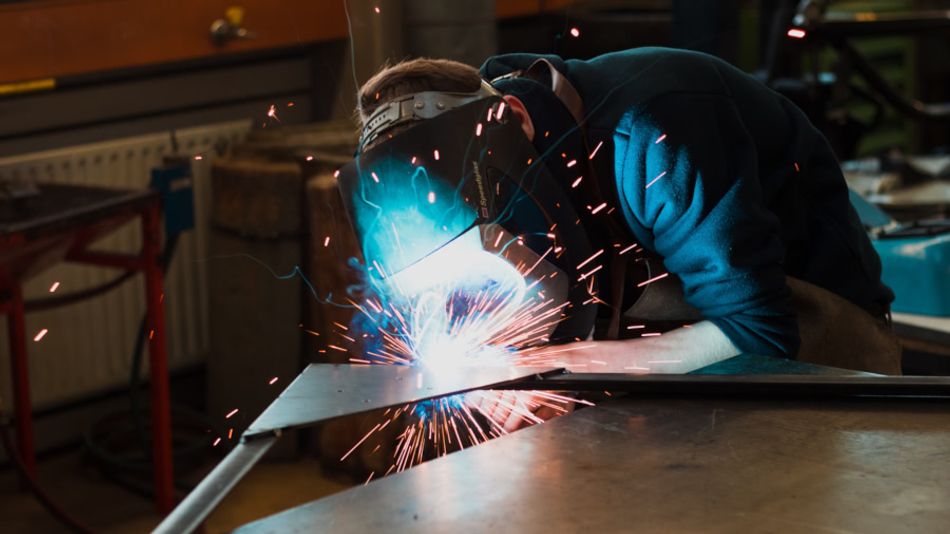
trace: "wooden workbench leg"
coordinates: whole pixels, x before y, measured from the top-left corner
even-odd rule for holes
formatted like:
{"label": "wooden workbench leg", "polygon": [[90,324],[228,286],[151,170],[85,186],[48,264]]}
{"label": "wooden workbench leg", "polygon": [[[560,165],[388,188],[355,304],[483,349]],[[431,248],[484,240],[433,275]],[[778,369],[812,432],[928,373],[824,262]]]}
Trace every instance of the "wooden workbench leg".
{"label": "wooden workbench leg", "polygon": [[13,383],[15,412],[15,424],[17,432],[19,453],[29,475],[35,475],[35,458],[31,401],[29,378],[29,366],[25,333],[24,306],[22,290],[20,284],[15,284],[11,289],[11,299],[8,317],[8,324]]}
{"label": "wooden workbench leg", "polygon": [[143,252],[147,307],[147,317],[150,365],[150,385],[154,480],[156,504],[159,512],[163,514],[170,512],[174,505],[173,486],[173,467],[170,404],[165,319],[163,305],[163,276],[161,266],[161,244],[160,207],[156,202],[143,215]]}

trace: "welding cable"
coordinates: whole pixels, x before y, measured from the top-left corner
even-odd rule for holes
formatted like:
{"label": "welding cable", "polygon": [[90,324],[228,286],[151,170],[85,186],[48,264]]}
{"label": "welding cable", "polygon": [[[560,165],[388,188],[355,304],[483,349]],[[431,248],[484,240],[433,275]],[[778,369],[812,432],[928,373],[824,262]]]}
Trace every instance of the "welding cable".
{"label": "welding cable", "polygon": [[9,432],[9,422],[7,417],[0,413],[0,439],[8,457],[28,489],[46,510],[60,522],[73,531],[85,534],[91,534],[93,530],[69,514],[54,501],[42,488],[36,479],[27,469],[18,450],[12,442]]}

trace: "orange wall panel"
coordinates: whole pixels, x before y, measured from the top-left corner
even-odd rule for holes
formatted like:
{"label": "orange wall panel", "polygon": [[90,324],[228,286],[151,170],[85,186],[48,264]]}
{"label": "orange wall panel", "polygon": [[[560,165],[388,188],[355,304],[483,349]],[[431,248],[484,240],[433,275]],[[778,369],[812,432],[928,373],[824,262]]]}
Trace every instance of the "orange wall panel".
{"label": "orange wall panel", "polygon": [[[49,0],[0,5],[0,26],[4,35],[0,39],[0,83],[45,78],[184,60],[251,50],[292,46],[345,37],[346,25],[342,2],[331,0],[229,0]],[[243,26],[257,34],[255,39],[228,42],[220,47],[212,44],[209,31],[212,21],[223,17],[228,5],[238,5],[244,8]]]}

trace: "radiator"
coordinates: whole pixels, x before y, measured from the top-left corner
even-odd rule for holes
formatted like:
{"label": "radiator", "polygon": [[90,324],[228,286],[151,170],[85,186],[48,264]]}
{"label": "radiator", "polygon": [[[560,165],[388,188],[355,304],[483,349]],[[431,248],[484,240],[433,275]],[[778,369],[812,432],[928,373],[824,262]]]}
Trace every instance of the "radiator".
{"label": "radiator", "polygon": [[[127,383],[131,368],[131,357],[138,327],[144,310],[144,285],[140,274],[110,292],[92,299],[48,311],[29,313],[26,318],[31,386],[34,408],[42,408],[89,396]],[[206,277],[208,222],[210,211],[210,168],[215,155],[245,137],[252,122],[244,120],[175,131],[180,152],[201,156],[192,160],[197,227],[181,237],[172,263],[165,279],[165,302],[170,368],[174,370],[202,361],[209,349],[208,303]],[[159,133],[0,159],[0,177],[27,178],[38,182],[84,184],[136,189],[147,187],[151,171],[172,148],[170,133]],[[119,274],[117,270],[62,263],[27,281],[23,288],[27,299],[48,296],[52,284],[59,282],[57,292],[70,292],[100,284]],[[95,248],[123,252],[137,252],[141,245],[140,222],[134,221],[117,230],[97,243]],[[7,328],[0,328],[0,395],[8,401],[11,397]],[[32,339],[43,329],[49,331],[38,342]]]}

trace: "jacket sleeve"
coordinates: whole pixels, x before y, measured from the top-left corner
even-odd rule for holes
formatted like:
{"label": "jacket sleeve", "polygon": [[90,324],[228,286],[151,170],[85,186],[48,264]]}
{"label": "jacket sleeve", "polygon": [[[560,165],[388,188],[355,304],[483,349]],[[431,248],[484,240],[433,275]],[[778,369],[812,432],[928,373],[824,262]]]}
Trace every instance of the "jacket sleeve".
{"label": "jacket sleeve", "polygon": [[756,147],[730,97],[717,94],[670,94],[654,100],[648,105],[624,114],[615,131],[616,177],[621,207],[631,229],[644,245],[663,256],[665,267],[682,280],[687,301],[724,332],[742,352],[789,357],[795,356],[799,343],[796,319],[789,302],[789,291],[782,266],[784,248],[779,237],[778,219],[767,209],[759,183]]}

